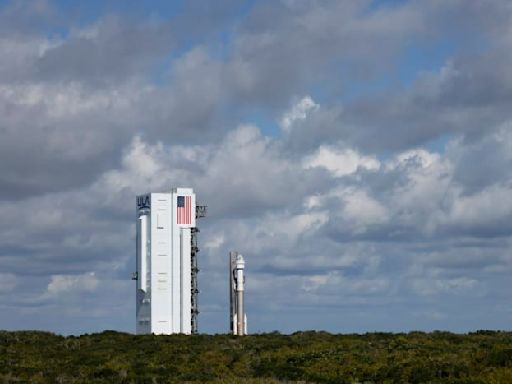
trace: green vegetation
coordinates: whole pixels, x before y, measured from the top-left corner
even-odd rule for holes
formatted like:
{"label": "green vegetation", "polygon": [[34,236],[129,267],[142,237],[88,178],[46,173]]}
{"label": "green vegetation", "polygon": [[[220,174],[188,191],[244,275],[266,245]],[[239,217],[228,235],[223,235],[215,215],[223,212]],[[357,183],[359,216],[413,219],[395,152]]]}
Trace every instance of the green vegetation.
{"label": "green vegetation", "polygon": [[44,332],[27,331],[21,332],[0,332],[0,382],[61,383],[160,383],[183,382],[250,383],[308,382],[329,383],[512,383],[512,332],[480,331],[464,335],[441,332],[426,333],[416,332],[405,334],[371,333],[360,335],[335,335],[324,332],[298,332],[291,335],[282,335],[276,332],[237,338],[229,335],[165,336],[138,336],[110,331],[99,334],[66,337]]}

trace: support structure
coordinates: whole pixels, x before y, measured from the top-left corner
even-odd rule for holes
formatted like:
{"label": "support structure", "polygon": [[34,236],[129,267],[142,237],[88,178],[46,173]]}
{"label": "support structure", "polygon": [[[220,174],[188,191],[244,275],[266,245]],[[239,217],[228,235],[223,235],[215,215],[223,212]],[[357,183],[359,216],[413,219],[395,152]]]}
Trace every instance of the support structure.
{"label": "support structure", "polygon": [[[198,304],[198,296],[199,292],[198,285],[198,273],[199,271],[197,258],[199,250],[197,240],[197,234],[201,231],[196,227],[191,229],[191,334],[198,334],[198,317],[199,313]],[[206,216],[207,210],[207,206],[196,205],[196,219],[201,218]]]}
{"label": "support structure", "polygon": [[[197,271],[197,235],[196,221],[198,209],[194,192],[191,188],[175,188],[169,193],[153,193],[137,196],[136,220],[137,224],[137,270],[133,278],[137,280],[136,293],[136,334],[166,334],[181,333],[188,334],[197,332]],[[207,208],[203,206],[198,210],[204,213]]]}

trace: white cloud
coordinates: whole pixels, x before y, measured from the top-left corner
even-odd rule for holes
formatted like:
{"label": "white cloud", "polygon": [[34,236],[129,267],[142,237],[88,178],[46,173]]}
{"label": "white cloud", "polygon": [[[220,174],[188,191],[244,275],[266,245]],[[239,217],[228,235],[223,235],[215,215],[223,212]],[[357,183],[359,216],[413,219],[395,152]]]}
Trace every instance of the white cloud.
{"label": "white cloud", "polygon": [[343,210],[340,215],[348,223],[350,223],[354,230],[354,233],[364,233],[368,225],[383,224],[389,220],[389,212],[387,207],[367,194],[367,192],[363,190],[358,190],[349,188],[342,191],[341,198],[344,203]]}
{"label": "white cloud", "polygon": [[324,286],[328,284],[332,284],[334,280],[339,280],[338,274],[334,272],[331,272],[326,274],[320,275],[316,275],[310,276],[305,278],[302,285],[302,289],[307,292],[315,291]]}
{"label": "white cloud", "polygon": [[264,228],[267,233],[273,236],[285,236],[295,238],[303,234],[307,231],[315,231],[328,220],[328,213],[324,211],[324,212],[303,213],[301,214],[291,215],[287,213],[273,214],[268,215],[263,221]]}
{"label": "white cloud", "polygon": [[208,249],[215,249],[221,247],[225,242],[225,236],[222,234],[214,236],[209,236],[207,241],[204,243],[204,247]]}
{"label": "white cloud", "polygon": [[82,292],[93,292],[99,287],[99,281],[94,272],[91,272],[80,275],[52,275],[49,283],[47,287],[47,293],[51,296],[56,296],[62,294],[66,294]]}
{"label": "white cloud", "polygon": [[480,284],[477,280],[467,277],[463,277],[442,279],[432,277],[430,278],[420,278],[412,281],[412,286],[415,291],[416,292],[421,295],[427,296],[443,294],[474,295],[475,289],[478,288]]}
{"label": "white cloud", "polygon": [[449,211],[445,212],[439,219],[441,224],[449,225],[459,227],[486,226],[492,226],[498,223],[502,225],[512,217],[512,186],[507,184],[503,185],[493,185],[475,194],[469,195],[460,195],[454,201]]}
{"label": "white cloud", "polygon": [[343,292],[345,295],[349,296],[370,295],[382,293],[390,288],[389,281],[383,278],[365,278],[367,277],[350,278],[343,275],[338,271],[333,271],[320,275],[314,275],[306,277],[303,280],[302,289],[307,292],[317,292],[320,294],[334,294]]}
{"label": "white cloud", "polygon": [[422,149],[407,151],[399,154],[385,164],[385,169],[391,178],[394,173],[399,181],[394,185],[386,203],[394,214],[396,220],[405,226],[413,226],[422,233],[433,233],[438,227],[437,218],[439,214],[452,204],[459,192],[459,186],[453,182],[453,165],[450,161],[436,153],[432,153]]}
{"label": "white cloud", "polygon": [[305,158],[304,164],[304,168],[323,167],[330,171],[334,176],[339,177],[355,173],[358,169],[377,170],[380,168],[380,162],[373,156],[364,156],[355,150],[350,148],[340,149],[325,145],[321,145],[314,154]]}
{"label": "white cloud", "polygon": [[139,83],[129,82],[116,86],[97,89],[93,89],[77,81],[64,84],[58,83],[33,83],[11,84],[0,84],[0,100],[29,108],[34,107],[42,108],[40,112],[44,112],[44,116],[50,119],[70,119],[74,116],[81,117],[107,110],[118,113],[122,111],[129,113],[131,107],[149,95],[152,90],[150,86]]}
{"label": "white cloud", "polygon": [[283,114],[280,123],[281,128],[286,132],[290,131],[295,121],[299,120],[303,120],[307,118],[308,114],[315,111],[319,109],[319,104],[316,104],[310,96],[305,96],[293,106],[290,110]]}

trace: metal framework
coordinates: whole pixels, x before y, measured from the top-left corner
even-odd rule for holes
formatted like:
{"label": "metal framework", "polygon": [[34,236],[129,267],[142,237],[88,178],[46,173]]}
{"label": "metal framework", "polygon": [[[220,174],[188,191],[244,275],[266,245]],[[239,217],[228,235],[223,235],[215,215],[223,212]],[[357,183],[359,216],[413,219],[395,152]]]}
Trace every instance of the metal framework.
{"label": "metal framework", "polygon": [[236,310],[235,305],[234,288],[233,290],[234,283],[234,279],[233,272],[238,254],[238,252],[234,251],[229,251],[229,261],[228,272],[230,277],[229,282],[229,294],[230,310],[229,315],[230,333],[234,333],[234,321]]}
{"label": "metal framework", "polygon": [[[199,270],[198,266],[197,255],[199,251],[197,239],[197,234],[201,231],[196,227],[191,229],[191,334],[198,334],[198,316],[199,312],[198,305],[198,296],[199,292],[198,285],[198,274]],[[196,219],[205,217],[207,212],[207,206],[202,205],[196,205]]]}

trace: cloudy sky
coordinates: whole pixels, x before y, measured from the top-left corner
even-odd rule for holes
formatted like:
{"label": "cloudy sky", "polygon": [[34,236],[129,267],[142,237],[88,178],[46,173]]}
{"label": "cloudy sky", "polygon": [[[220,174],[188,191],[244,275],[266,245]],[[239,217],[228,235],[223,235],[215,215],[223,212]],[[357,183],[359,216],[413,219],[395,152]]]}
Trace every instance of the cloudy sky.
{"label": "cloudy sky", "polygon": [[336,332],[509,329],[512,321],[512,5],[509,0],[327,0],[119,1],[0,1],[0,329],[40,329],[67,334],[106,330],[135,331],[135,284],[129,279],[135,268],[135,195],[150,191],[166,191],[175,186],[192,186],[210,214],[200,221],[200,332],[227,332],[227,254],[230,249],[244,253],[247,264],[247,307],[250,332],[320,329]]}

